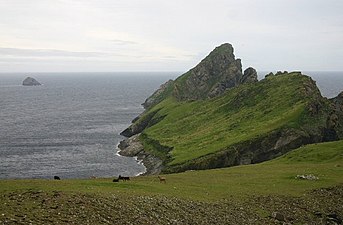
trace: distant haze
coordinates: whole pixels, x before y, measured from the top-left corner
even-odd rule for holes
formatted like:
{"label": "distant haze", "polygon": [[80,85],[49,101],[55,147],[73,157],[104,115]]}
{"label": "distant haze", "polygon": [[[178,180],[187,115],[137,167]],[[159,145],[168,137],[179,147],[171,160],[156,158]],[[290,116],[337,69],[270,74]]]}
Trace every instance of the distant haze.
{"label": "distant haze", "polygon": [[234,46],[236,57],[241,58],[244,68],[250,66],[263,71],[287,70],[326,71],[343,71],[343,0],[337,0],[214,0],[177,0],[171,1],[159,0],[9,0],[0,0],[0,72],[51,72],[78,71],[82,72],[103,71],[185,71],[194,66],[215,47],[227,41]]}

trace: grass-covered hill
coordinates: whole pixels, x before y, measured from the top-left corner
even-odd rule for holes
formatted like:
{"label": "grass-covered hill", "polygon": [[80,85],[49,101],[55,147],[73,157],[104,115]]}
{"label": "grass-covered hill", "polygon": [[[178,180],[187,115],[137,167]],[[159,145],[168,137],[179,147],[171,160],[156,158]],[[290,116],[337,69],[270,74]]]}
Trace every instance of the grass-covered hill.
{"label": "grass-covered hill", "polygon": [[184,171],[192,169],[205,169],[260,162],[274,158],[300,146],[306,144],[338,139],[340,132],[335,130],[335,126],[328,127],[328,119],[333,112],[330,101],[322,97],[314,81],[309,77],[296,72],[270,76],[258,82],[242,84],[227,91],[223,94],[214,98],[194,101],[179,101],[174,96],[170,96],[148,110],[135,122],[133,126],[145,125],[140,135],[140,140],[144,146],[144,150],[160,158],[164,162],[162,172],[166,173]]}
{"label": "grass-covered hill", "polygon": [[337,140],[343,137],[343,96],[330,100],[323,98],[314,81],[309,77],[298,72],[270,74],[263,80],[257,81],[256,71],[252,68],[248,68],[243,73],[240,59],[235,59],[232,46],[228,44],[223,44],[215,49],[195,67],[179,77],[174,81],[169,81],[163,85],[151,96],[143,104],[146,109],[144,113],[134,120],[132,125],[121,133],[131,139],[121,142],[122,155],[137,156],[142,159],[150,174],[178,172],[195,169],[206,169],[261,162],[277,157],[291,150],[306,144]]}
{"label": "grass-covered hill", "polygon": [[[343,141],[308,145],[292,151],[281,157],[264,163],[211,170],[191,171],[165,175],[167,183],[160,183],[156,176],[149,176],[137,177],[125,182],[113,183],[111,179],[67,180],[0,180],[0,224],[177,224],[281,224],[285,222],[292,224],[341,224],[343,216]],[[316,178],[312,180],[297,179],[297,175],[310,175]]]}

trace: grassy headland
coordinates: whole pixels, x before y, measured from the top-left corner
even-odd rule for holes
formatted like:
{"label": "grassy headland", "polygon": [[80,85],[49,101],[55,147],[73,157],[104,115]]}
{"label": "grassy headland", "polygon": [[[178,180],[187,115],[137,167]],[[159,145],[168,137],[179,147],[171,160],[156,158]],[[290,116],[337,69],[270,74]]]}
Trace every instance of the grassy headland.
{"label": "grassy headland", "polygon": [[[141,123],[149,116],[150,124],[142,133],[141,138],[145,151],[149,152],[164,160],[166,169],[163,171],[168,172],[181,171],[192,168],[192,164],[198,164],[197,167],[211,168],[207,160],[216,157],[215,152],[226,152],[230,154],[231,164],[240,164],[239,160],[244,156],[235,149],[242,149],[242,145],[252,147],[251,142],[261,142],[266,138],[273,145],[282,134],[278,134],[274,139],[268,137],[271,133],[291,131],[295,134],[293,139],[310,139],[320,135],[319,124],[325,124],[326,116],[325,110],[311,115],[309,108],[311,104],[325,104],[317,88],[310,77],[297,73],[291,73],[282,75],[269,77],[259,82],[240,85],[227,91],[224,95],[212,99],[192,101],[177,101],[172,95],[147,111],[136,123]],[[256,162],[261,161],[252,149],[247,151],[252,152],[245,155],[252,161]],[[268,155],[271,149],[260,149],[260,154]],[[312,132],[311,135],[305,132]],[[269,148],[266,143],[265,148]],[[212,168],[219,167],[214,165]]]}

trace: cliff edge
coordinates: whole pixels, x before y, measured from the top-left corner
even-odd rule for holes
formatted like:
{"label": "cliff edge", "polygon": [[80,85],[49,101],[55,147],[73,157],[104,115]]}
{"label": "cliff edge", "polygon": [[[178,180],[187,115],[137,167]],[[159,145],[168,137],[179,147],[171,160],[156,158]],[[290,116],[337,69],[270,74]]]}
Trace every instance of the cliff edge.
{"label": "cliff edge", "polygon": [[234,57],[232,45],[224,44],[214,50],[195,67],[175,80],[167,82],[143,103],[147,110],[134,120],[132,125],[121,133],[128,138],[121,146],[123,154],[136,155],[126,149],[139,141],[141,148],[139,153],[156,159],[158,166],[146,174],[170,173],[201,169],[207,169],[262,162],[277,157],[302,145],[342,139],[342,119],[343,99],[342,94],[333,99],[323,98],[314,80],[300,72],[280,72],[276,74],[269,73],[264,80],[257,81],[257,74],[255,69],[249,68],[242,72],[240,60]]}

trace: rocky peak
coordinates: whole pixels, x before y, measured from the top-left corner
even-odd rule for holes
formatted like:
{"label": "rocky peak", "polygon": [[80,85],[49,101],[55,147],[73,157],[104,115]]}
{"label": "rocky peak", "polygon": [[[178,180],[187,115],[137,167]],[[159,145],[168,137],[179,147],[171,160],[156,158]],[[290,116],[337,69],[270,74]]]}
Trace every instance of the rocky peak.
{"label": "rocky peak", "polygon": [[195,67],[179,77],[174,81],[170,80],[164,84],[142,104],[146,109],[150,108],[162,101],[167,97],[172,95],[173,96],[180,101],[194,100],[198,100],[216,97],[222,94],[227,90],[243,83],[248,83],[257,82],[257,74],[256,70],[250,67],[242,73],[242,69],[241,60],[235,58],[234,49],[231,44],[226,43],[217,47]]}
{"label": "rocky peak", "polygon": [[252,83],[257,81],[257,72],[254,68],[250,67],[245,70],[243,75],[240,81],[242,83]]}
{"label": "rocky peak", "polygon": [[23,82],[22,85],[27,86],[34,86],[41,85],[37,80],[31,77],[27,77]]}
{"label": "rocky peak", "polygon": [[253,82],[257,81],[257,73],[253,68],[249,68],[244,76],[242,70],[241,59],[235,59],[234,50],[231,44],[225,43],[220,46],[215,48],[212,52],[195,67],[177,79],[175,82],[174,96],[180,100],[197,100],[215,97],[220,95],[226,91],[226,90],[246,82]]}

